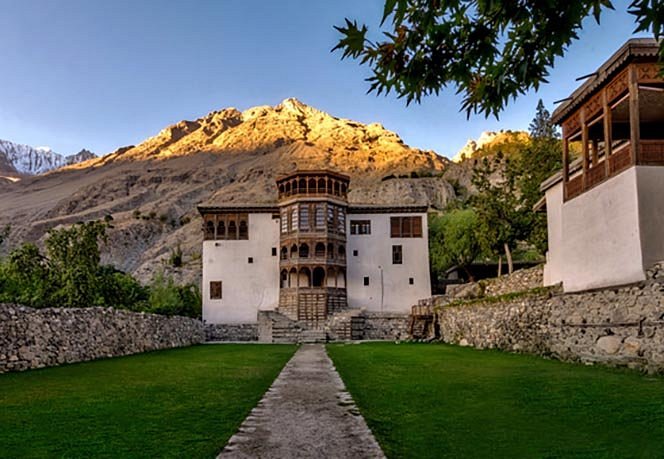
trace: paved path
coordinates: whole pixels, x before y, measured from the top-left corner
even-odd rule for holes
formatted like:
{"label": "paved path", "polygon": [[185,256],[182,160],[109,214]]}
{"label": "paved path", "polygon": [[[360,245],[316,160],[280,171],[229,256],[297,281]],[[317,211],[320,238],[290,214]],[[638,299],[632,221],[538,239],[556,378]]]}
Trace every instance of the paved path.
{"label": "paved path", "polygon": [[382,451],[359,412],[327,354],[323,345],[302,345],[291,359],[259,403],[252,411],[218,457],[226,458],[384,458]]}

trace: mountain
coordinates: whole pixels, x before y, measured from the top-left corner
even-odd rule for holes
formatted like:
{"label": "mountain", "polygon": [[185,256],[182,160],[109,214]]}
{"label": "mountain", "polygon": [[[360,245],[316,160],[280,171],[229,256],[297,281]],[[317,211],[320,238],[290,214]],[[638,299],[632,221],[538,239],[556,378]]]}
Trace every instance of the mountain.
{"label": "mountain", "polygon": [[[369,124],[338,118],[293,99],[287,99],[276,106],[259,106],[241,112],[233,108],[215,111],[194,121],[179,121],[135,146],[123,147],[108,155],[61,168],[45,175],[29,177],[15,183],[0,184],[0,227],[11,223],[12,228],[6,250],[24,240],[40,241],[48,229],[64,224],[93,219],[113,218],[108,240],[103,250],[104,261],[147,281],[159,268],[173,273],[185,280],[197,280],[200,274],[201,224],[196,208],[197,204],[240,203],[271,203],[276,201],[275,177],[299,169],[328,168],[349,174],[352,180],[348,198],[355,203],[419,203],[441,208],[450,200],[456,197],[454,189],[447,179],[463,182],[461,168],[433,152],[409,147],[394,133],[375,123]],[[185,268],[174,270],[168,260],[177,246],[185,253]]]}
{"label": "mountain", "polygon": [[82,150],[77,154],[69,156],[64,156],[55,152],[48,147],[34,147],[26,145],[14,143],[9,141],[0,139],[0,174],[6,178],[20,178],[26,175],[38,175],[64,166],[73,164],[96,157],[95,154],[87,150]]}
{"label": "mountain", "polygon": [[508,156],[512,152],[513,147],[521,145],[529,140],[529,134],[524,131],[518,131],[502,130],[497,132],[493,131],[488,131],[482,132],[479,138],[475,140],[470,139],[462,149],[458,151],[456,155],[453,156],[452,161],[456,163],[460,163],[466,159],[473,159],[486,156],[492,156],[499,151],[501,151]]}

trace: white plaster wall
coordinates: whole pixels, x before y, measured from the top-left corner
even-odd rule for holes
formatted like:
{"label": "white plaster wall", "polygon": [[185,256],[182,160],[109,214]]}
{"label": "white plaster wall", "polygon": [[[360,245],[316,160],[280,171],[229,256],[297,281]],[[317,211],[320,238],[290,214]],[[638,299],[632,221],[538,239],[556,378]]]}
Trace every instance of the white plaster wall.
{"label": "white plaster wall", "polygon": [[563,190],[562,182],[560,182],[546,191],[547,226],[548,236],[548,248],[544,270],[543,278],[545,286],[554,285],[562,282],[562,272],[564,265],[564,261],[562,255],[562,212]]}
{"label": "white plaster wall", "polygon": [[[279,295],[279,220],[274,218],[268,213],[257,213],[248,215],[248,240],[236,240],[204,241],[202,258],[203,262],[202,290],[203,302],[203,320],[209,323],[256,323],[258,310],[272,310],[277,307]],[[209,281],[222,281],[222,300],[210,300]],[[277,256],[272,256],[272,247],[277,247]],[[248,257],[253,257],[253,263],[248,263]]]}
{"label": "white plaster wall", "polygon": [[643,258],[643,265],[646,269],[658,262],[664,260],[664,167],[652,166],[636,166],[639,207],[639,216],[641,232],[641,242]]}
{"label": "white plaster wall", "polygon": [[[411,307],[420,299],[430,297],[431,291],[429,272],[428,229],[426,213],[416,214],[351,214],[347,216],[347,292],[349,308],[363,308],[369,311],[410,312]],[[390,238],[390,216],[421,216],[423,237],[419,238]],[[350,235],[350,220],[371,220],[371,235]],[[397,265],[392,264],[392,245],[401,245],[403,249],[403,264]],[[363,286],[363,280],[366,275],[370,278],[370,286]],[[414,285],[409,284],[410,277],[414,278]],[[354,250],[358,250],[358,256],[353,256]]]}
{"label": "white plaster wall", "polygon": [[[561,222],[560,263],[551,265],[559,272],[548,271],[550,278],[562,278],[564,290],[570,292],[625,284],[645,280],[640,239],[636,173],[637,169],[633,167],[575,198],[563,204],[561,208]],[[557,248],[553,247],[551,252],[557,252]]]}

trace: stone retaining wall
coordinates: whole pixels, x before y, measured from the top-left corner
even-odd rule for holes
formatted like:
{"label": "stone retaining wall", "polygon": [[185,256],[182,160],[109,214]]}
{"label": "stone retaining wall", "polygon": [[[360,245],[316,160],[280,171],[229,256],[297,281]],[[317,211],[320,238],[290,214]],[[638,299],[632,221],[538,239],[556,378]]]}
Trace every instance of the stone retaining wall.
{"label": "stone retaining wall", "polygon": [[8,304],[0,304],[0,372],[18,371],[103,358],[119,356],[155,350],[193,345],[204,341],[205,335],[202,321],[184,317],[169,317],[158,315],[132,312],[110,308],[54,308],[36,309]]}
{"label": "stone retaining wall", "polygon": [[512,274],[490,279],[484,279],[477,282],[455,285],[451,285],[447,287],[447,296],[454,298],[478,298],[503,295],[507,293],[524,291],[543,286],[543,265],[539,265],[532,268],[518,270],[513,272]]}
{"label": "stone retaining wall", "polygon": [[218,341],[248,342],[253,341],[258,341],[258,324],[205,324],[205,340],[209,342]]}
{"label": "stone retaining wall", "polygon": [[638,285],[573,294],[562,294],[552,289],[548,294],[527,295],[510,299],[490,298],[463,303],[454,302],[449,306],[450,298],[436,298],[436,318],[442,341],[450,343],[481,348],[492,348],[550,356],[562,360],[623,366],[658,373],[664,372],[664,264],[659,264],[648,271],[648,279]]}

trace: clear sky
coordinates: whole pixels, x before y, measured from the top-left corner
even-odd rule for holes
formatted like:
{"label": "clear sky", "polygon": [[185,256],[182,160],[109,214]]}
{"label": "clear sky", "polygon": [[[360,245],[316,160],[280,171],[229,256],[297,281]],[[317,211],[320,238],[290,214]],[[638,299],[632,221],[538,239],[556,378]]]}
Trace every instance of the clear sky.
{"label": "clear sky", "polygon": [[65,155],[87,148],[102,155],[122,146],[135,144],[182,119],[195,119],[213,110],[232,106],[242,110],[255,105],[275,104],[288,97],[296,97],[302,101],[337,116],[365,122],[379,122],[397,133],[410,145],[451,156],[471,138],[476,138],[484,130],[527,129],[539,97],[552,110],[554,101],[568,96],[580,84],[575,78],[593,71],[633,34],[634,20],[626,11],[629,0],[615,0],[616,11],[603,14],[601,27],[592,20],[586,22],[579,41],[571,46],[566,57],[557,61],[548,85],[511,103],[498,120],[475,116],[469,120],[459,111],[460,101],[452,89],[410,107],[393,95],[385,97],[366,94],[368,70],[352,60],[340,61],[340,53],[330,53],[339,36],[333,28],[349,16],[376,28],[382,12],[383,0],[194,0],[187,2],[171,0],[0,0],[0,138],[36,146],[46,145]]}

